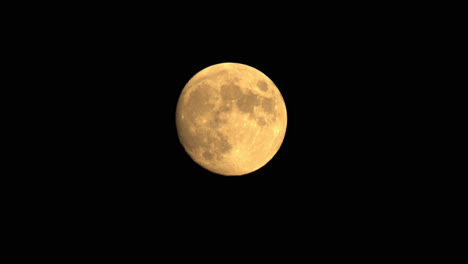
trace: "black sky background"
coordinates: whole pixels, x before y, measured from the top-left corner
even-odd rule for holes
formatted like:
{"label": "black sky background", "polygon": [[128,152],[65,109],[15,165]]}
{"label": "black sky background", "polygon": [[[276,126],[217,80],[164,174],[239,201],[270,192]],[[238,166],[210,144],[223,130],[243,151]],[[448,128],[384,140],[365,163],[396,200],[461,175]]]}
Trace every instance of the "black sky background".
{"label": "black sky background", "polygon": [[[451,104],[442,92],[439,77],[430,70],[438,58],[432,51],[438,24],[425,17],[421,7],[397,9],[383,7],[337,6],[293,7],[251,11],[232,9],[228,12],[183,13],[157,6],[56,7],[47,13],[38,13],[31,19],[11,22],[24,30],[17,31],[18,65],[26,68],[28,73],[19,77],[14,92],[19,95],[10,110],[15,124],[15,149],[10,156],[14,169],[4,186],[9,235],[2,255],[12,257],[100,257],[153,259],[258,257],[302,259],[440,257],[459,258],[466,253],[466,240],[463,236],[461,175],[453,168],[458,159],[449,152],[452,117],[457,104]],[[203,68],[220,62],[239,62],[257,68],[273,80],[284,97],[288,113],[288,126],[283,145],[273,159],[260,170],[242,177],[224,177],[210,173],[192,161],[178,141],[175,123],[175,110],[179,94],[188,80]]]}

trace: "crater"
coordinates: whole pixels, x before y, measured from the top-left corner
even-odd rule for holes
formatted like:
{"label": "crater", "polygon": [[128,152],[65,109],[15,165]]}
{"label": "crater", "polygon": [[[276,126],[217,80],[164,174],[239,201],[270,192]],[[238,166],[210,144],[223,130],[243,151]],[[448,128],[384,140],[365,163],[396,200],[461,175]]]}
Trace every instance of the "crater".
{"label": "crater", "polygon": [[207,160],[212,160],[214,158],[212,153],[207,151],[206,150],[203,154],[203,157]]}
{"label": "crater", "polygon": [[223,159],[224,154],[228,153],[232,148],[231,144],[229,144],[227,136],[218,131],[208,130],[198,130],[193,134],[185,132],[181,135],[181,141],[184,146],[185,147],[193,152],[200,151],[203,158],[207,160],[217,160],[219,161]]}
{"label": "crater", "polygon": [[266,92],[268,90],[268,86],[266,82],[261,80],[257,82],[257,87],[262,91]]}
{"label": "crater", "polygon": [[242,96],[242,92],[239,86],[233,83],[229,83],[221,86],[221,96],[223,100],[224,105],[228,103],[231,103],[232,100],[235,100],[241,97]]}
{"label": "crater", "polygon": [[262,117],[258,117],[257,120],[257,124],[260,126],[265,126],[267,124],[264,118]]}
{"label": "crater", "polygon": [[224,103],[219,107],[219,111],[222,112],[227,112],[232,110],[232,103],[230,102],[226,102]]}
{"label": "crater", "polygon": [[209,99],[211,96],[210,90],[213,90],[209,85],[204,87],[199,87],[192,91],[188,96],[189,96],[187,104],[184,108],[188,110],[186,115],[189,120],[193,123],[197,116],[201,116],[208,112],[213,108],[213,104],[209,103]]}
{"label": "crater", "polygon": [[227,136],[218,131],[216,132],[217,136],[217,139],[214,144],[214,145],[218,151],[218,152],[223,154],[229,152],[232,148],[233,147],[229,144]]}
{"label": "crater", "polygon": [[226,119],[222,119],[220,115],[220,111],[217,111],[213,114],[213,118],[209,121],[209,126],[213,128],[217,128],[218,127],[222,124],[227,122],[227,120]]}
{"label": "crater", "polygon": [[274,102],[272,98],[263,98],[262,103],[262,107],[265,111],[266,112],[272,114],[274,111]]}
{"label": "crater", "polygon": [[243,94],[236,102],[238,107],[240,111],[247,113],[253,113],[254,106],[258,105],[259,104],[259,100],[258,96],[250,92],[246,93],[248,94]]}

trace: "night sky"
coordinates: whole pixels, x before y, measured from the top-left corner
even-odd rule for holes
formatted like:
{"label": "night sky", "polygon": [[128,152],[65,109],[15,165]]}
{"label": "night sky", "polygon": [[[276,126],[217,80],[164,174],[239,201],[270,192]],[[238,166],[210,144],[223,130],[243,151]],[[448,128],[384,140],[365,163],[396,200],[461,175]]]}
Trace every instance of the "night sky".
{"label": "night sky", "polygon": [[[12,235],[3,255],[8,257],[170,259],[238,258],[335,259],[456,257],[462,255],[466,244],[456,242],[461,230],[461,182],[452,164],[458,161],[446,149],[452,138],[447,136],[457,104],[448,104],[441,92],[439,80],[430,73],[430,64],[435,61],[427,44],[434,28],[419,17],[419,8],[395,13],[379,6],[371,13],[361,6],[323,6],[276,8],[264,12],[229,9],[228,13],[185,13],[153,6],[143,7],[108,6],[88,8],[65,8],[22,24],[24,41],[18,41],[23,63],[32,73],[20,78],[18,103],[12,111],[22,119],[15,119],[19,140],[11,157],[15,168],[4,188],[8,189],[6,215],[11,221]],[[239,62],[260,70],[273,80],[283,96],[288,113],[288,126],[283,144],[272,160],[259,170],[241,177],[224,177],[209,172],[191,160],[178,140],[175,122],[175,111],[178,97],[187,81],[202,68],[221,62]]]}

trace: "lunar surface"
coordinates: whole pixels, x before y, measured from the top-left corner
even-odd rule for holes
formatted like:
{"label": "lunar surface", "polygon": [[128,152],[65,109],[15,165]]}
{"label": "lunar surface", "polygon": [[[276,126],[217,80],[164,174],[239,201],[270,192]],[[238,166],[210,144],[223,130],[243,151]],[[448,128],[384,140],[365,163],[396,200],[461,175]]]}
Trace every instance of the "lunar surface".
{"label": "lunar surface", "polygon": [[220,63],[203,69],[190,79],[182,91],[177,104],[176,115],[176,123],[179,139],[187,154],[198,164],[209,171],[226,176],[238,176],[247,174],[257,170],[270,161],[280,148],[285,135],[287,123],[287,116],[286,107],[282,95],[274,83],[265,74],[254,68],[240,63]]}

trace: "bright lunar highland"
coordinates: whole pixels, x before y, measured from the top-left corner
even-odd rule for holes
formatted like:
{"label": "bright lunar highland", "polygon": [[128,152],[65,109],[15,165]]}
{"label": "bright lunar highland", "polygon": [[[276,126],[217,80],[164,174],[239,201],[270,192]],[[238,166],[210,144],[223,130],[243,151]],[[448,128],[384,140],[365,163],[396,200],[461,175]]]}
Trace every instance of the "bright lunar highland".
{"label": "bright lunar highland", "polygon": [[280,92],[274,83],[264,74],[255,68],[239,63],[221,63],[213,65],[202,70],[192,77],[185,86],[180,95],[176,110],[176,125],[179,139],[186,152],[197,163],[204,168],[214,173],[227,176],[238,176],[247,174],[257,170],[270,161],[279,149],[285,136],[287,123],[287,115],[285,103]]}

